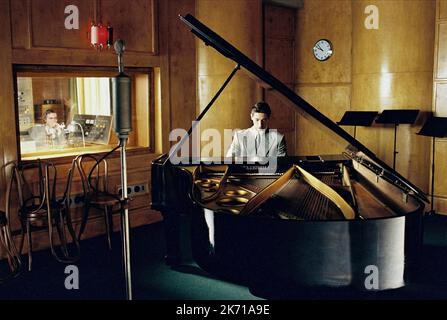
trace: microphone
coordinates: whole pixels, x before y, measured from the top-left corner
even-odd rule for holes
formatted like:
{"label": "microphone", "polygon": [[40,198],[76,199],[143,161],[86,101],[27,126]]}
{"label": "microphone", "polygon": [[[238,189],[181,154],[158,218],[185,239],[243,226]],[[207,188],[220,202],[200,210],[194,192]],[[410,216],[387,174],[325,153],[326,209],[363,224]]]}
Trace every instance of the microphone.
{"label": "microphone", "polygon": [[119,73],[117,76],[110,79],[111,91],[111,99],[113,114],[113,129],[120,139],[126,139],[132,130],[132,122],[131,118],[132,114],[131,109],[131,78],[124,73],[123,54],[125,50],[124,40],[117,40],[114,45],[115,52],[118,56],[118,67]]}
{"label": "microphone", "polygon": [[123,55],[125,48],[123,40],[117,40],[113,46],[118,56],[118,64],[119,74],[115,77],[111,79],[111,98],[113,114],[113,128],[120,141],[121,182],[122,186],[121,203],[121,224],[122,236],[123,262],[126,279],[126,294],[128,300],[132,300],[131,262],[130,241],[130,231],[129,214],[127,204],[129,200],[127,196],[127,175],[126,152],[126,144],[129,133],[132,131],[131,110],[131,79],[124,72]]}

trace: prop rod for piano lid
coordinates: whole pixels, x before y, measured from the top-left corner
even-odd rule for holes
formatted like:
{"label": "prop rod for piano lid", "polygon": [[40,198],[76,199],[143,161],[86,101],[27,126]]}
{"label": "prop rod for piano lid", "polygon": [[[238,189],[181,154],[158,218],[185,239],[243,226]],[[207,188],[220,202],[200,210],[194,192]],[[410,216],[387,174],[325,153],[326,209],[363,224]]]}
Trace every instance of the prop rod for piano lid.
{"label": "prop rod for piano lid", "polygon": [[186,135],[184,135],[180,141],[173,149],[170,153],[169,155],[164,162],[163,165],[165,165],[168,160],[170,160],[173,155],[175,155],[187,140],[197,125],[200,121],[205,115],[220,95],[231,80],[239,69],[240,69],[240,65],[238,63],[234,68],[229,76],[225,81],[221,87],[213,97],[205,108],[199,115],[195,121],[193,123],[191,127],[188,131]]}

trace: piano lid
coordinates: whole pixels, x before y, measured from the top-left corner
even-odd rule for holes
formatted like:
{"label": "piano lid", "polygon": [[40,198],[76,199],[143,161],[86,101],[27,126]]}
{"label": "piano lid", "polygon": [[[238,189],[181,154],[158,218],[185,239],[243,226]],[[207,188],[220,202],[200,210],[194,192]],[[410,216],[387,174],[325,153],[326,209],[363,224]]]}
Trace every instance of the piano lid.
{"label": "piano lid", "polygon": [[369,149],[330,119],[316,109],[284,84],[253,61],[193,16],[189,14],[185,16],[179,15],[180,20],[190,27],[192,33],[203,41],[208,46],[212,47],[224,56],[236,62],[247,75],[260,82],[262,86],[277,93],[282,100],[293,106],[297,111],[315,124],[324,126],[348,143],[348,154],[357,161],[361,163],[374,163],[375,173],[387,179],[405,192],[413,194],[424,201],[429,202],[423,191],[422,191],[381,160]]}

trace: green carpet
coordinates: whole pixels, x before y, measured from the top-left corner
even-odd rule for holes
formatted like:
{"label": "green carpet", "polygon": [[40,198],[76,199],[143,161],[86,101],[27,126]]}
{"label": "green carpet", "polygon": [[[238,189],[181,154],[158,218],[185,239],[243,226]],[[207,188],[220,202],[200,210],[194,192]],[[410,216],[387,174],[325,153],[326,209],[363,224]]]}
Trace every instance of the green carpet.
{"label": "green carpet", "polygon": [[[250,291],[247,287],[218,279],[200,269],[186,253],[184,263],[173,269],[164,263],[165,246],[163,224],[159,223],[132,229],[131,236],[133,283],[134,298],[138,300],[251,300],[264,298],[273,299],[339,299],[343,298],[378,299],[447,299],[447,293],[447,224],[447,217],[441,216],[425,217],[424,244],[422,255],[423,261],[417,281],[401,289],[392,291],[363,296],[337,291],[317,291],[289,292],[280,288],[274,293],[266,291]],[[47,299],[88,300],[93,299],[118,300],[125,299],[124,273],[122,267],[120,233],[113,233],[113,251],[108,251],[105,236],[82,241],[82,258],[76,265],[79,269],[79,290],[65,290],[64,282],[67,276],[64,265],[55,261],[48,250],[34,252],[33,272],[25,271],[18,277],[0,285],[0,300],[23,299]],[[182,240],[184,251],[188,252],[188,226],[186,222],[182,231]]]}

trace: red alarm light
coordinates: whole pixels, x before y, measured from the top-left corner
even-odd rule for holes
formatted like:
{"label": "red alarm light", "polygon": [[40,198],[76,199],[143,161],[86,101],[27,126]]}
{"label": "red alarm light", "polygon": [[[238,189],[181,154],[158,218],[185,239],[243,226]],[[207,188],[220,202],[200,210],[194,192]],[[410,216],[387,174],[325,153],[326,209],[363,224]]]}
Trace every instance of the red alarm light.
{"label": "red alarm light", "polygon": [[98,49],[101,49],[105,47],[109,48],[111,45],[113,41],[112,36],[113,38],[113,28],[110,26],[105,26],[100,23],[98,24],[92,24],[91,28],[90,39],[92,46],[93,46]]}

